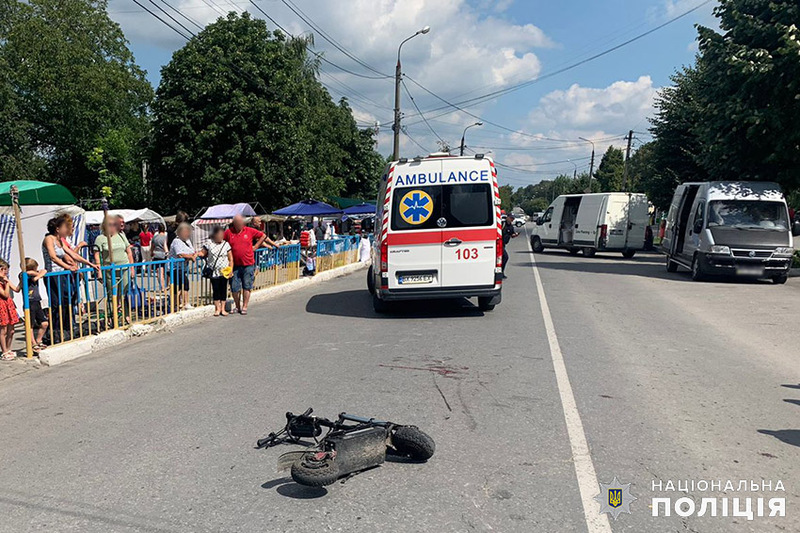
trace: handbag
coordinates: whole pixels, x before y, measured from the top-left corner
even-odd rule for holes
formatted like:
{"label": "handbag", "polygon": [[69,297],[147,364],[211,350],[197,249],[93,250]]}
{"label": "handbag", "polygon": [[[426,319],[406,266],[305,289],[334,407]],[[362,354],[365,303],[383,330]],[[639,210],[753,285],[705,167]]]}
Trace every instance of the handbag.
{"label": "handbag", "polygon": [[202,273],[202,277],[209,279],[212,279],[214,271],[221,255],[222,254],[217,254],[216,258],[212,266],[208,266],[208,264],[203,268]]}

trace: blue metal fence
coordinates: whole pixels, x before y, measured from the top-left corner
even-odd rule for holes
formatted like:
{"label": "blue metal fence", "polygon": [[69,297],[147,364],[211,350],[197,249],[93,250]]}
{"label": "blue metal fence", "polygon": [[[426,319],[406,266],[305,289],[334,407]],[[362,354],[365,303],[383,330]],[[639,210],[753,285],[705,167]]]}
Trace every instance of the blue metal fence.
{"label": "blue metal fence", "polygon": [[[37,340],[43,340],[46,345],[58,344],[86,337],[103,331],[151,322],[183,308],[213,303],[210,280],[202,275],[206,263],[203,257],[193,261],[169,259],[120,265],[106,265],[98,269],[82,268],[75,271],[49,272],[35,285],[26,272],[21,276],[26,334],[26,353],[31,356]],[[254,290],[298,279],[300,271],[300,245],[288,245],[274,249],[260,249],[255,251],[256,266]],[[49,322],[49,329],[43,339],[38,335],[43,320]],[[42,301],[35,296],[47,295],[48,307],[41,310]]]}

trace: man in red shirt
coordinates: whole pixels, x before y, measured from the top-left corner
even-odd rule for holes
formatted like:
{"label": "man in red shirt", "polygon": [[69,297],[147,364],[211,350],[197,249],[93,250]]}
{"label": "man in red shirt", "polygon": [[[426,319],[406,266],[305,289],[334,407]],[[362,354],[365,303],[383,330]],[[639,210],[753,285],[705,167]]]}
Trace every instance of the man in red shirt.
{"label": "man in red shirt", "polygon": [[246,315],[255,275],[255,262],[254,251],[259,248],[266,242],[273,247],[278,246],[262,232],[250,227],[245,226],[245,218],[241,215],[236,215],[230,228],[225,231],[224,239],[230,244],[233,257],[233,275],[231,279],[231,290],[238,314]]}

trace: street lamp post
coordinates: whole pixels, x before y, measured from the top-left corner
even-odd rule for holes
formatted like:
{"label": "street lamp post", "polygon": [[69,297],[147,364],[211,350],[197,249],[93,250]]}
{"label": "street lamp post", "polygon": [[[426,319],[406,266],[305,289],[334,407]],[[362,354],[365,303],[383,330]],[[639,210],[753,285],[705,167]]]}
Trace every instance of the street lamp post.
{"label": "street lamp post", "polygon": [[574,170],[573,179],[576,179],[577,177],[577,164],[573,161],[571,159],[567,160],[574,166]]}
{"label": "street lamp post", "polygon": [[591,188],[591,182],[594,164],[595,154],[595,147],[594,142],[588,139],[581,137],[578,139],[588,142],[592,145],[592,149],[590,165],[589,176],[589,182]]}
{"label": "street lamp post", "polygon": [[465,135],[467,130],[472,127],[477,126],[482,126],[483,124],[484,123],[479,121],[466,127],[462,135],[460,147],[460,155],[462,156],[464,155],[465,145]]}
{"label": "street lamp post", "polygon": [[425,26],[414,34],[401,42],[398,49],[395,78],[395,105],[394,109],[393,140],[393,154],[392,159],[396,162],[399,158],[399,142],[401,115],[400,112],[400,88],[402,77],[400,54],[403,44],[420,34],[427,34],[430,30],[430,26]]}

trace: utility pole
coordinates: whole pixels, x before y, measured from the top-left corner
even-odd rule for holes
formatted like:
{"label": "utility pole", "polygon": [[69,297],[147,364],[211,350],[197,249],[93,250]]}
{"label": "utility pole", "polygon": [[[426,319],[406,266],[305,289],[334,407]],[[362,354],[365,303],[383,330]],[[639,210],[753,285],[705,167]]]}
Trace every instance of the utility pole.
{"label": "utility pole", "polygon": [[430,30],[430,26],[425,26],[414,34],[401,42],[398,48],[395,76],[395,99],[393,128],[393,150],[392,159],[396,162],[399,158],[399,138],[401,131],[400,89],[402,78],[402,73],[401,60],[400,56],[402,47],[406,42],[420,34],[427,34]]}
{"label": "utility pole", "polygon": [[591,193],[591,188],[593,173],[595,157],[595,145],[593,141],[587,138],[579,137],[579,139],[590,143],[592,147],[591,158],[590,162],[589,175],[589,181],[587,193]]}
{"label": "utility pole", "polygon": [[627,139],[627,146],[625,159],[624,163],[623,180],[623,192],[627,190],[628,180],[628,170],[633,134],[633,130],[630,130]]}

